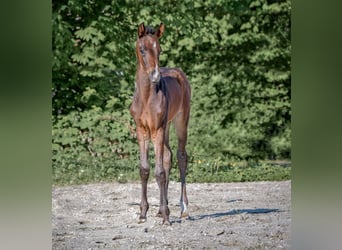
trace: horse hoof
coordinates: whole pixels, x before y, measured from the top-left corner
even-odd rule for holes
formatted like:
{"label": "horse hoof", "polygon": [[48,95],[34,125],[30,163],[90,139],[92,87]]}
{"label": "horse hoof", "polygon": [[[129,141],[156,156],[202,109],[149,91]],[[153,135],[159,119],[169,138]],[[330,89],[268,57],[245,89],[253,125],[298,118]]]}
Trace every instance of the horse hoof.
{"label": "horse hoof", "polygon": [[171,226],[171,225],[170,221],[166,220],[164,220],[162,224],[163,225],[167,226]]}
{"label": "horse hoof", "polygon": [[180,219],[181,218],[188,218],[189,217],[189,213],[186,211],[182,212],[181,213]]}
{"label": "horse hoof", "polygon": [[139,218],[138,224],[145,223],[146,222],[146,218]]}

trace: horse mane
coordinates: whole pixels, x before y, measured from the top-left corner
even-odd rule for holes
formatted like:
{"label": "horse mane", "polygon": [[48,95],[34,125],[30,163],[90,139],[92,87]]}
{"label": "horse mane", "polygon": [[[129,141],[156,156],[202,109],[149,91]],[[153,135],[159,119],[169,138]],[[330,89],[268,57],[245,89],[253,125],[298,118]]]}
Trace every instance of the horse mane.
{"label": "horse mane", "polygon": [[145,34],[148,35],[148,34],[153,35],[155,34],[155,32],[154,28],[150,26],[146,26],[145,29]]}

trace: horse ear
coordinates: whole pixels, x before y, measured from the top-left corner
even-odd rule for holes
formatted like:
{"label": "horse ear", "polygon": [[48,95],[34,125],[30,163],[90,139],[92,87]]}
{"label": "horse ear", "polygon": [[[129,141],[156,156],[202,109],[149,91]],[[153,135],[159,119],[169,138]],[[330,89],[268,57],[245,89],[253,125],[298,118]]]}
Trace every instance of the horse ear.
{"label": "horse ear", "polygon": [[162,23],[161,23],[158,28],[156,32],[156,35],[159,39],[161,37],[165,29],[165,25]]}
{"label": "horse ear", "polygon": [[138,37],[140,38],[144,36],[145,34],[145,28],[144,23],[141,23],[138,28]]}

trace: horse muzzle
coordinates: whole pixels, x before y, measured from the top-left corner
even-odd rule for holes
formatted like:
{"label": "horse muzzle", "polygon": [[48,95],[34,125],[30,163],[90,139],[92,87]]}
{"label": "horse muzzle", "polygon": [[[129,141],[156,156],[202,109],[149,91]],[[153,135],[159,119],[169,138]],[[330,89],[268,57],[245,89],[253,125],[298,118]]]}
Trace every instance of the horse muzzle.
{"label": "horse muzzle", "polygon": [[159,82],[161,77],[159,69],[158,70],[154,69],[149,75],[150,81],[153,83],[157,83]]}

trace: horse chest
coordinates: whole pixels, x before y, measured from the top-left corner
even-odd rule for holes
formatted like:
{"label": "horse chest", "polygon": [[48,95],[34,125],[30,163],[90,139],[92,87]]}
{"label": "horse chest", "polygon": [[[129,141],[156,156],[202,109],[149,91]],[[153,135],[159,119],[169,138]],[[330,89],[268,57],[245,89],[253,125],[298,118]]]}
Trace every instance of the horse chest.
{"label": "horse chest", "polygon": [[140,117],[140,119],[143,125],[147,127],[158,127],[159,124],[162,119],[164,111],[160,108],[162,107],[151,105],[147,105],[142,111]]}
{"label": "horse chest", "polygon": [[167,111],[166,112],[166,108],[164,100],[160,99],[151,98],[146,104],[141,106],[141,109],[139,117],[139,121],[140,125],[149,129],[149,130],[153,130],[157,129],[163,124],[165,115]]}

